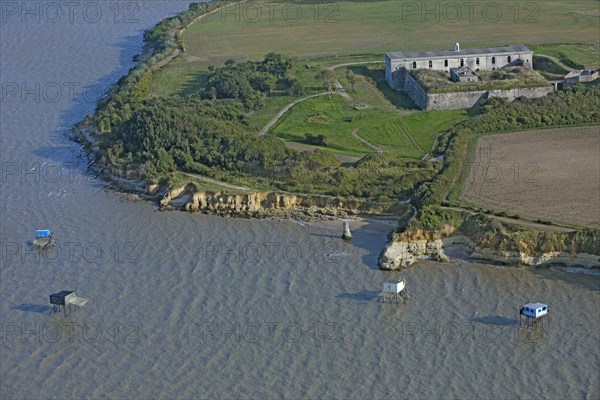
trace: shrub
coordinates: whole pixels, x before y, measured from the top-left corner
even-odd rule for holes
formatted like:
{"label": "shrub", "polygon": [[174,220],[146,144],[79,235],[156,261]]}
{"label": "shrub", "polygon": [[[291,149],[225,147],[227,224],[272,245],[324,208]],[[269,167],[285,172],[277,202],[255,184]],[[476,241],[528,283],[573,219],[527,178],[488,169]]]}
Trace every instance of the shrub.
{"label": "shrub", "polygon": [[305,143],[312,145],[324,147],[328,146],[329,142],[326,136],[322,134],[314,135],[311,133],[306,133],[305,136]]}

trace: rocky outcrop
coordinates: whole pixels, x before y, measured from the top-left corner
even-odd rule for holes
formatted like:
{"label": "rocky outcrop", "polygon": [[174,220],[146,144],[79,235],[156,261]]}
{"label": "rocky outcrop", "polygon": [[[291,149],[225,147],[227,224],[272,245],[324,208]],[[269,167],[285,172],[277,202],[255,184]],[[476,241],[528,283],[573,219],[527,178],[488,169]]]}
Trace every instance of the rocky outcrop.
{"label": "rocky outcrop", "polygon": [[408,267],[420,259],[428,259],[438,261],[447,261],[451,259],[460,259],[485,263],[509,265],[537,266],[550,265],[578,266],[588,268],[600,268],[600,256],[596,255],[580,253],[554,252],[535,254],[530,254],[519,252],[504,251],[481,247],[477,245],[467,237],[458,235],[444,237],[438,232],[413,231],[400,234],[396,234],[384,249],[379,258],[379,267],[384,270],[396,270]]}
{"label": "rocky outcrop", "polygon": [[193,212],[204,212],[218,215],[256,217],[281,217],[292,216],[291,212],[298,212],[310,216],[317,214],[335,216],[351,215],[355,214],[376,212],[378,210],[370,210],[365,206],[357,201],[343,201],[339,199],[320,196],[311,196],[265,191],[260,191],[245,193],[229,193],[225,191],[214,192],[201,190],[193,183],[186,184],[167,190],[160,202],[160,210],[178,210]]}
{"label": "rocky outcrop", "polygon": [[436,232],[430,232],[421,230],[417,230],[393,235],[391,240],[381,253],[379,259],[379,265],[381,269],[388,270],[396,270],[408,267],[416,261],[420,259],[429,259],[437,261],[449,261],[444,252],[444,245],[440,234]]}

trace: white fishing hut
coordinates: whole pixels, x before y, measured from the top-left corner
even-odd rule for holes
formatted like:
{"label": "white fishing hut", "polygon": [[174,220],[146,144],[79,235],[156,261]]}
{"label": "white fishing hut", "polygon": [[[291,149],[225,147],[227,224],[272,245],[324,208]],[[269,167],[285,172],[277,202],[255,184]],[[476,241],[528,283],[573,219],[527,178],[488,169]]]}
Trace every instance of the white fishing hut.
{"label": "white fishing hut", "polygon": [[540,302],[534,303],[529,303],[522,305],[519,309],[519,324],[521,324],[522,319],[524,316],[526,326],[530,326],[539,322],[543,324],[542,318],[545,316],[549,316],[548,312],[549,310],[547,305]]}
{"label": "white fishing hut", "polygon": [[386,292],[399,293],[404,289],[405,285],[403,278],[400,278],[396,279],[389,279],[384,282],[383,287],[383,291]]}
{"label": "white fishing hut", "polygon": [[383,301],[384,303],[389,300],[390,303],[394,301],[398,302],[400,300],[404,301],[404,297],[408,297],[408,293],[406,291],[405,281],[403,277],[399,277],[394,279],[387,279],[383,284],[383,290],[379,296],[378,301]]}

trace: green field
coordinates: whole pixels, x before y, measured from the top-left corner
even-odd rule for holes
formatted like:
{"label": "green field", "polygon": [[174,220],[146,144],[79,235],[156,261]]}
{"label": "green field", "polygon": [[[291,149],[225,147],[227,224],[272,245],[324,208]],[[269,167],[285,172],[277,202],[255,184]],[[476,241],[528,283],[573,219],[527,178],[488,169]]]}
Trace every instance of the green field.
{"label": "green field", "polygon": [[376,108],[356,109],[350,106],[347,101],[340,96],[326,96],[308,100],[295,107],[286,114],[269,133],[288,141],[305,144],[305,134],[310,133],[314,135],[323,134],[329,139],[329,145],[323,149],[347,155],[361,155],[375,151],[352,136],[352,131],[356,129],[360,137],[377,146],[383,151],[397,154],[400,158],[410,160],[419,159],[431,150],[437,134],[444,129],[467,118],[467,112],[463,110],[417,112],[409,114],[394,112],[385,112]]}
{"label": "green field", "polygon": [[363,155],[374,151],[355,138],[350,133],[357,127],[374,123],[382,118],[389,117],[389,114],[373,108],[358,110],[351,107],[345,99],[338,95],[334,95],[330,97],[326,96],[310,99],[297,105],[285,114],[275,126],[271,129],[270,133],[288,141],[304,143],[306,132],[315,135],[323,134],[330,140],[327,149],[334,151],[352,155]]}
{"label": "green field", "polygon": [[189,63],[182,60],[182,58],[178,58],[166,67],[162,68],[154,74],[152,89],[153,94],[162,97],[172,95],[179,95],[183,96],[196,94],[200,92],[206,82],[207,70],[195,63]]}
{"label": "green field", "polygon": [[[295,2],[250,1],[230,6],[198,20],[182,33],[185,52],[156,75],[153,93],[160,96],[171,94],[189,95],[197,92],[209,65],[222,65],[227,59],[244,60],[258,60],[271,50],[302,60],[300,64],[310,63],[317,67],[330,66],[350,61],[349,55],[363,55],[357,61],[368,59],[381,60],[384,51],[435,50],[449,48],[458,40],[463,47],[486,47],[522,43],[528,44],[535,52],[556,57],[573,67],[581,65],[600,67],[600,43],[598,39],[598,2],[591,0],[564,1],[560,0],[546,0],[542,3],[502,3],[486,0],[479,2],[472,22],[468,20],[469,8],[462,10],[462,20],[478,35],[466,35],[457,31],[458,23],[452,23],[444,11],[448,6],[457,3],[447,1],[435,2],[439,8],[439,21],[435,21],[433,15],[422,17],[419,11],[422,2],[382,1],[356,1],[310,4]],[[499,4],[506,4],[501,7],[502,16],[490,24],[491,17],[481,11]],[[293,10],[302,10],[297,21],[292,20]],[[515,4],[520,4],[519,14],[515,13]],[[403,40],[403,34],[410,34],[410,40]],[[530,4],[535,4],[538,9],[532,8]],[[288,10],[286,18],[283,10]]]}
{"label": "green field", "polygon": [[430,111],[413,113],[405,117],[396,118],[364,127],[358,133],[361,137],[382,148],[382,150],[391,152],[404,159],[419,159],[426,153],[430,151],[439,132],[452,125],[467,118],[467,112],[463,110],[446,110],[442,111]]}
{"label": "green field", "polygon": [[[462,7],[460,19],[453,23],[448,8],[449,1],[435,2],[439,8],[438,22],[433,15],[421,15],[420,10],[412,11],[410,7],[421,7],[426,2],[380,1],[361,1],[309,4],[297,2],[287,8],[285,3],[269,1],[254,1],[233,5],[191,25],[184,35],[187,61],[205,65],[222,63],[228,59],[258,59],[270,51],[306,58],[329,55],[372,54],[395,50],[433,50],[451,48],[457,40],[464,47],[486,47],[520,43],[535,44],[598,41],[598,2],[591,0],[546,0],[542,2],[499,2],[483,0],[478,2],[470,22],[468,6]],[[570,52],[574,58],[589,57],[583,52]],[[500,6],[501,16],[492,15],[491,8]],[[515,8],[516,3],[519,7],[519,13]]]}
{"label": "green field", "polygon": [[[585,67],[595,69],[600,68],[600,42],[596,41],[595,43],[585,44],[565,44],[543,45],[536,45],[532,46],[532,50],[536,53],[548,55],[553,57],[559,60],[563,63],[572,68],[578,68]],[[597,31],[595,38],[598,39],[598,33]]]}

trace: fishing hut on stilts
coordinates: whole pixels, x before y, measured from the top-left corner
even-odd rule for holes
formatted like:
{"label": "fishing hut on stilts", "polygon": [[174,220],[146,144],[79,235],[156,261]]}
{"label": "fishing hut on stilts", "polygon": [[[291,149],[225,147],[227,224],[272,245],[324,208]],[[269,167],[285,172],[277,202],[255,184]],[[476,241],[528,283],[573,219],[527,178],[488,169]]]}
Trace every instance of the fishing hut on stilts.
{"label": "fishing hut on stilts", "polygon": [[549,310],[547,305],[540,302],[535,303],[529,303],[519,306],[519,324],[520,328],[523,325],[528,328],[538,326],[543,327],[544,319],[547,319],[547,323],[549,324],[550,315],[549,314]]}
{"label": "fishing hut on stilts", "polygon": [[65,315],[66,315],[79,307],[85,306],[90,299],[81,297],[77,297],[75,291],[67,291],[65,290],[57,293],[50,294],[50,302],[53,306],[51,313],[55,313],[63,310]]}
{"label": "fishing hut on stilts", "polygon": [[398,302],[402,301],[403,302],[410,298],[406,286],[405,281],[403,277],[400,276],[396,278],[384,281],[383,286],[383,291],[379,295],[377,302],[381,301],[381,302],[385,303],[389,301],[389,303]]}
{"label": "fishing hut on stilts", "polygon": [[34,247],[38,248],[42,250],[46,250],[48,248],[55,246],[54,235],[49,229],[39,229],[35,231],[35,239],[33,242]]}

